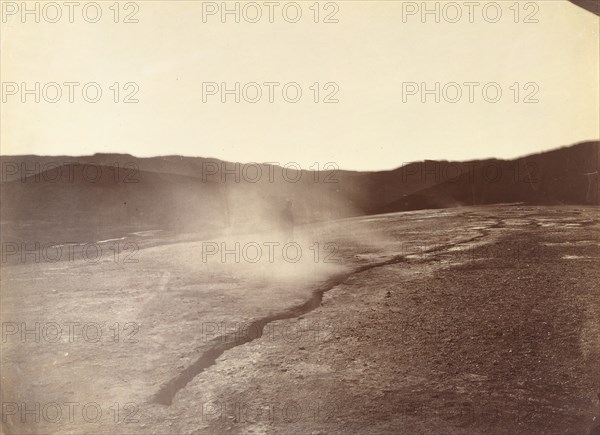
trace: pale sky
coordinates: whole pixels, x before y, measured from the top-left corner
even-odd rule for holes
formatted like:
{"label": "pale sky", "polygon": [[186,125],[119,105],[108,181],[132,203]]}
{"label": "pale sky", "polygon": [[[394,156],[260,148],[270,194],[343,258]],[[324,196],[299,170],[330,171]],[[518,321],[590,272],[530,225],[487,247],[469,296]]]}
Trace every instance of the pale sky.
{"label": "pale sky", "polygon": [[[427,159],[465,160],[490,157],[511,158],[599,137],[599,17],[562,0],[543,0],[528,6],[521,2],[516,24],[514,1],[500,1],[502,15],[497,23],[487,22],[479,6],[470,23],[467,6],[462,7],[463,18],[456,23],[436,22],[432,15],[423,23],[419,14],[402,17],[412,6],[400,1],[337,1],[336,23],[315,23],[311,1],[301,2],[302,18],[291,24],[282,17],[282,1],[275,10],[273,23],[269,23],[267,6],[260,6],[264,17],[257,23],[235,22],[232,15],[223,24],[219,14],[203,19],[202,10],[211,6],[199,1],[137,1],[136,23],[114,23],[113,1],[101,2],[102,16],[97,24],[84,21],[81,10],[74,10],[74,23],[69,23],[68,9],[63,7],[61,20],[50,24],[56,12],[49,7],[36,24],[34,15],[23,16],[3,4],[1,51],[3,92],[1,154],[87,155],[99,152],[117,152],[143,156],[174,154],[209,157],[242,162],[297,162],[304,167],[332,162],[345,169],[369,170],[392,169],[406,162]],[[221,102],[219,94],[202,98],[203,82],[250,83],[278,82],[273,103],[268,101],[268,87],[261,85],[263,95],[259,102]],[[464,96],[456,104],[431,97],[423,104],[419,93],[403,102],[403,82],[435,84],[460,83]],[[59,82],[63,95],[57,103],[35,102],[32,94],[22,103],[21,82],[30,87]],[[111,85],[121,83],[120,100],[134,88],[122,89],[126,82],[138,84],[137,104],[114,103]],[[312,85],[320,82],[320,100],[334,88],[322,88],[327,82],[337,83],[336,104],[314,103]],[[98,103],[87,103],[81,95],[82,85],[96,81],[104,93]],[[287,82],[296,82],[303,91],[299,103],[285,102],[280,89]],[[487,103],[481,89],[488,82],[498,83],[503,93],[499,103]],[[65,82],[79,82],[71,104]],[[319,22],[335,8],[321,3]],[[478,82],[472,103],[465,82]],[[135,9],[121,5],[119,21]],[[514,83],[520,83],[519,102],[515,103]],[[534,90],[537,103],[522,102]],[[48,98],[54,98],[54,87],[47,87]],[[247,17],[254,18],[255,10],[247,8]],[[457,12],[446,8],[450,20]],[[538,23],[524,23],[528,15]],[[447,88],[451,99],[456,89]]]}

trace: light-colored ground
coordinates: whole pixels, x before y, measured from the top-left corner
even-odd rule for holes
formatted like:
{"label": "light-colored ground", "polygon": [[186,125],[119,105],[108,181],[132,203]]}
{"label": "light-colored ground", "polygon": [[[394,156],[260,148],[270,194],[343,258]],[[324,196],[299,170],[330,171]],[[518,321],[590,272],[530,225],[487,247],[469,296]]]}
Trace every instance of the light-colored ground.
{"label": "light-colored ground", "polygon": [[[297,263],[295,247],[282,259],[281,245],[275,246],[272,262],[265,242],[286,242],[258,234],[210,240],[212,248],[235,250],[235,241],[240,243],[238,262],[234,254],[201,256],[207,242],[187,242],[140,249],[134,263],[117,262],[106,252],[98,263],[82,261],[10,265],[2,268],[2,416],[4,433],[368,433],[484,433],[581,433],[590,429],[597,410],[599,341],[600,227],[596,208],[500,206],[403,213],[352,219],[302,228],[293,236],[303,251]],[[265,325],[261,335],[246,326],[285,316]],[[262,249],[262,257],[255,263],[256,242]],[[56,323],[63,331],[56,339]],[[315,290],[325,291],[322,301]]]}

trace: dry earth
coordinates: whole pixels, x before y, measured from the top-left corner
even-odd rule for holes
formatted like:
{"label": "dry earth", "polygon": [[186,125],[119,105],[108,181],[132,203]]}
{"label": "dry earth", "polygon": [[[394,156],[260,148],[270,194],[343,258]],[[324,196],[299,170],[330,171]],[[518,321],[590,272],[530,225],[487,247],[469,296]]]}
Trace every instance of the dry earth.
{"label": "dry earth", "polygon": [[[136,263],[125,263],[106,253],[98,262],[80,260],[3,265],[2,272],[2,433],[574,433],[586,433],[598,420],[600,310],[599,285],[600,227],[597,208],[504,206],[397,213],[352,219],[302,228],[294,237],[303,250],[297,263],[282,259],[277,249],[272,262],[265,253],[255,264],[250,249],[236,262],[233,256],[209,255],[205,263],[206,242],[183,242],[140,249]],[[267,236],[230,237],[210,242],[263,246]]]}

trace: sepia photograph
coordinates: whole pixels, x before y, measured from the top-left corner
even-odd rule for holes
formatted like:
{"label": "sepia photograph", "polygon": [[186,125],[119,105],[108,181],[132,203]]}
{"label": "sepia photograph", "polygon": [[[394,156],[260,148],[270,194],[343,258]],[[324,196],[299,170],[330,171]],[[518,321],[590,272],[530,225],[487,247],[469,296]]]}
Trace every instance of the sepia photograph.
{"label": "sepia photograph", "polygon": [[600,0],[293,0],[122,0],[70,1],[0,0],[0,435],[174,435],[533,434],[600,435]]}

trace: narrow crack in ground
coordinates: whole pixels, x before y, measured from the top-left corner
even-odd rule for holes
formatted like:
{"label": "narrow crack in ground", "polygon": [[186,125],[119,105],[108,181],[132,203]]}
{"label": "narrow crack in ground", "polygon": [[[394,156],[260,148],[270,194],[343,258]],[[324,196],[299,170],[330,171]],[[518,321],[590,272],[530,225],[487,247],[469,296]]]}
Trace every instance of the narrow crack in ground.
{"label": "narrow crack in ground", "polygon": [[[251,322],[243,335],[237,333],[230,343],[230,335],[218,337],[212,341],[216,343],[210,348],[198,359],[172,379],[165,383],[155,395],[150,399],[150,403],[170,406],[176,394],[198,375],[211,366],[215,365],[217,359],[226,351],[254,340],[261,337],[265,326],[271,322],[279,320],[291,319],[307,313],[320,306],[325,292],[343,283],[352,276],[376,268],[397,264],[403,262],[410,261],[405,254],[394,256],[390,259],[361,266],[350,271],[338,274],[330,278],[314,290],[311,296],[306,302],[275,314],[264,317]],[[419,254],[437,253],[461,245],[468,244],[488,236],[492,228],[500,228],[503,224],[502,219],[482,230],[477,235],[462,241],[440,245],[423,251]],[[417,262],[429,261],[425,258]]]}

